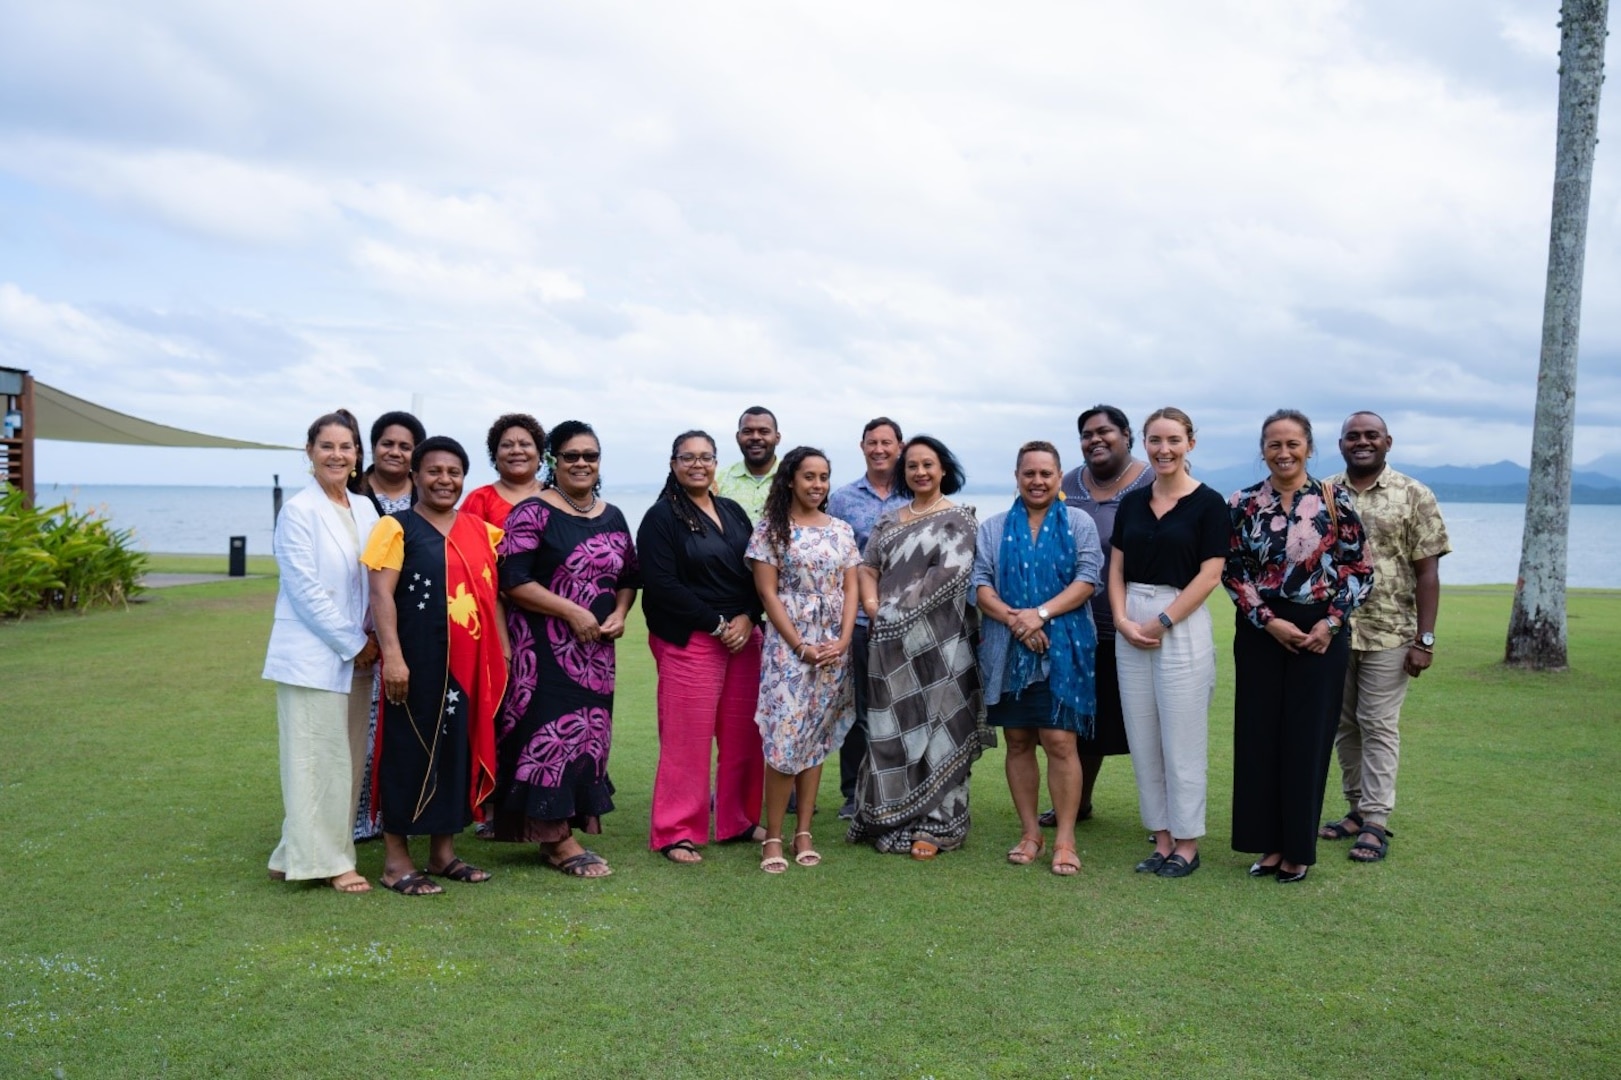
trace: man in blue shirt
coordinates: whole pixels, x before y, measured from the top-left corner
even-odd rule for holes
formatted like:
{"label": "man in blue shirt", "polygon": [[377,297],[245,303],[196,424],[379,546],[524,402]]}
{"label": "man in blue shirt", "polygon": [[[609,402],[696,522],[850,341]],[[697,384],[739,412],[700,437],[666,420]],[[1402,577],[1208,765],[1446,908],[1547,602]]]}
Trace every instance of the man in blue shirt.
{"label": "man in blue shirt", "polygon": [[[885,513],[905,505],[910,497],[896,489],[895,474],[903,436],[897,422],[882,416],[869,421],[863,429],[860,447],[867,466],[864,476],[837,489],[829,498],[827,512],[851,525],[859,548],[864,550],[877,521]],[[856,721],[840,749],[840,784],[843,802],[838,815],[842,820],[855,816],[854,796],[859,768],[866,751],[867,718],[868,621],[864,612],[858,612],[851,649],[856,715]]]}

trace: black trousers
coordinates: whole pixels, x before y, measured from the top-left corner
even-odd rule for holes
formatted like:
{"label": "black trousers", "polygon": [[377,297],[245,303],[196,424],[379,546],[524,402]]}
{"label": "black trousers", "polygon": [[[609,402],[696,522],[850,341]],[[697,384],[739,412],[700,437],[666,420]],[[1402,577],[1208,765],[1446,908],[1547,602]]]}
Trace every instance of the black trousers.
{"label": "black trousers", "polygon": [[[1349,631],[1343,628],[1322,655],[1302,650],[1292,654],[1265,631],[1255,628],[1242,614],[1237,614],[1233,648],[1235,668],[1234,769],[1232,812],[1232,849],[1246,853],[1281,852],[1284,860],[1297,864],[1315,864],[1317,832],[1349,658]],[[1275,614],[1307,632],[1326,614],[1327,605],[1306,606],[1272,600],[1269,605]]]}
{"label": "black trousers", "polygon": [[867,750],[867,721],[868,639],[869,629],[865,623],[858,622],[854,628],[851,647],[851,677],[853,681],[856,719],[840,747],[839,754],[840,789],[844,800],[848,802],[854,798],[859,768]]}

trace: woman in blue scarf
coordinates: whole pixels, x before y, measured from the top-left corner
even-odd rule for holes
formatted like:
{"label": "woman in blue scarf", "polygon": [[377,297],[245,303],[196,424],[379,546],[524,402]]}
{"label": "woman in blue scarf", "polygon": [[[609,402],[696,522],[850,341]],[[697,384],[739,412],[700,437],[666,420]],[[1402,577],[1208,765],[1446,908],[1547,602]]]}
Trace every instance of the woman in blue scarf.
{"label": "woman in blue scarf", "polygon": [[1046,846],[1037,815],[1040,769],[1034,753],[1039,744],[1048,758],[1048,789],[1057,815],[1052,873],[1072,876],[1081,868],[1073,839],[1082,778],[1075,738],[1090,735],[1094,719],[1096,633],[1087,602],[1101,583],[1102,553],[1096,526],[1087,515],[1058,501],[1062,469],[1058,450],[1049,442],[1031,441],[1019,448],[1015,472],[1019,494],[1009,511],[991,517],[979,526],[975,563],[971,580],[977,605],[985,618],[978,654],[989,724],[1004,728],[1007,740],[1005,773],[1022,829],[1021,841],[1007,854],[1008,862],[1022,866],[1036,861]]}

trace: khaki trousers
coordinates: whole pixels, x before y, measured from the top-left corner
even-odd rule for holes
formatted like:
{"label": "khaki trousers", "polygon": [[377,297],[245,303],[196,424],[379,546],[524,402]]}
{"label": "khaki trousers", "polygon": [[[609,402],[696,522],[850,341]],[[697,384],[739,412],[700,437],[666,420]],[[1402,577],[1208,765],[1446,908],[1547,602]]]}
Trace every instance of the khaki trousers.
{"label": "khaki trousers", "polygon": [[1391,649],[1352,651],[1335,743],[1342,775],[1342,789],[1351,812],[1359,814],[1365,822],[1385,825],[1394,808],[1399,748],[1398,720],[1410,680],[1404,668],[1408,645]]}

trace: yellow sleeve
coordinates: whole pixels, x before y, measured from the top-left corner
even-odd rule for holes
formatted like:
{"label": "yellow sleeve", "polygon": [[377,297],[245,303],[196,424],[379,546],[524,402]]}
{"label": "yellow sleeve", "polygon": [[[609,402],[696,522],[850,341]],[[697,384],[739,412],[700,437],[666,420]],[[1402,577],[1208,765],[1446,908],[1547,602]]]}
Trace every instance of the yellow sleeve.
{"label": "yellow sleeve", "polygon": [[399,570],[403,565],[403,529],[399,521],[391,516],[382,517],[372,531],[365,549],[360,556],[360,561],[372,570],[388,569]]}
{"label": "yellow sleeve", "polygon": [[494,526],[485,521],[485,526],[487,530],[491,549],[492,552],[496,552],[500,543],[504,536],[504,529]]}

